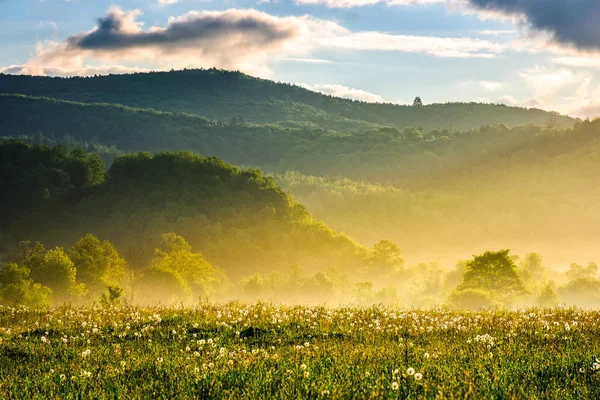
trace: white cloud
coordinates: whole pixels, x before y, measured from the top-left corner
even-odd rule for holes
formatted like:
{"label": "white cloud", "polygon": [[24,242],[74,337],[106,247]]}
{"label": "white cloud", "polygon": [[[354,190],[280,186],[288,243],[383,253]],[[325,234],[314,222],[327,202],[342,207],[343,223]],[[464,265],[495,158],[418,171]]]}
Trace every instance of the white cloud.
{"label": "white cloud", "polygon": [[495,91],[499,90],[505,86],[502,82],[490,81],[479,81],[478,83],[484,88],[489,91]]}
{"label": "white cloud", "polygon": [[512,30],[482,30],[477,32],[480,33],[478,34],[489,36],[511,35],[516,33],[516,31]]}
{"label": "white cloud", "polygon": [[38,74],[54,74],[59,70],[61,74],[80,75],[96,69],[117,70],[138,65],[148,69],[167,69],[217,66],[223,68],[238,69],[261,76],[270,76],[269,62],[280,59],[302,62],[324,63],[328,61],[312,59],[311,54],[316,51],[352,50],[357,51],[381,51],[418,53],[438,57],[467,58],[492,58],[509,49],[508,45],[481,39],[400,35],[372,31],[352,32],[335,22],[306,16],[298,17],[279,17],[251,9],[231,9],[223,11],[192,11],[179,17],[171,17],[165,27],[156,26],[146,29],[139,20],[140,10],[126,11],[113,7],[99,20],[97,28],[68,37],[64,42],[38,42],[37,55],[22,66],[22,70]]}
{"label": "white cloud", "polygon": [[600,56],[566,56],[564,57],[557,57],[552,60],[553,63],[565,66],[574,67],[589,67],[596,68],[600,67]]}
{"label": "white cloud", "polygon": [[320,39],[319,44],[322,47],[357,50],[399,51],[399,52],[422,53],[445,58],[493,58],[508,49],[508,45],[478,39],[403,35],[396,35],[379,32],[362,32],[354,33],[346,31],[341,34],[333,37],[327,37]]}
{"label": "white cloud", "polygon": [[178,2],[178,0],[158,0],[158,3],[161,5],[170,5],[174,4]]}
{"label": "white cloud", "polygon": [[406,6],[429,5],[446,3],[449,0],[295,0],[296,4],[305,4],[324,5],[330,8],[349,8],[367,6],[378,4],[384,4],[390,6]]}
{"label": "white cloud", "polygon": [[325,94],[331,95],[337,97],[347,98],[357,100],[368,102],[376,102],[381,103],[385,102],[381,96],[370,92],[337,84],[317,84],[313,85],[304,83],[298,85],[307,89]]}
{"label": "white cloud", "polygon": [[320,64],[333,64],[334,62],[329,60],[310,58],[289,57],[286,57],[278,59],[281,61],[297,62],[301,63]]}
{"label": "white cloud", "polygon": [[581,80],[581,77],[574,73],[572,70],[564,68],[558,69],[550,69],[543,67],[535,66],[537,67],[526,69],[519,74],[526,84],[532,88],[537,96],[542,98],[555,95],[557,91],[567,86],[575,84]]}

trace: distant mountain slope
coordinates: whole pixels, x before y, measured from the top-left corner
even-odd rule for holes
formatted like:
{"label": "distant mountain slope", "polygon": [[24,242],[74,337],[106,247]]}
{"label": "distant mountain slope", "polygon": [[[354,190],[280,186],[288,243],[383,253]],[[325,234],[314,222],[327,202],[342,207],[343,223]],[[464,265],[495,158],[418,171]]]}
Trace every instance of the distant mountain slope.
{"label": "distant mountain slope", "polygon": [[[183,236],[212,262],[224,268],[230,277],[238,278],[251,273],[284,269],[296,263],[309,270],[322,269],[334,265],[351,269],[361,266],[369,251],[346,236],[338,233],[312,218],[305,208],[275,185],[274,180],[253,169],[240,169],[214,157],[204,158],[189,152],[149,154],[139,153],[118,157],[108,171],[98,170],[98,157],[78,150],[67,152],[62,147],[31,146],[17,141],[0,144],[0,177],[0,191],[11,194],[3,203],[11,214],[9,227],[0,225],[0,236],[5,242],[26,239],[40,240],[47,244],[64,246],[83,234],[90,232],[109,239],[124,253],[135,246],[150,252],[156,247],[162,233],[175,232]],[[23,205],[18,203],[30,192],[32,199]]]}
{"label": "distant mountain slope", "polygon": [[41,132],[44,136],[59,139],[67,135],[78,141],[94,142],[127,151],[149,151],[154,152],[185,149],[220,158],[238,165],[255,166],[273,172],[282,172],[295,169],[304,173],[322,176],[334,175],[400,185],[420,185],[423,179],[440,179],[444,181],[463,168],[473,168],[494,158],[501,158],[538,140],[543,128],[528,126],[510,129],[503,126],[489,126],[470,131],[436,130],[425,132],[415,129],[377,128],[365,132],[345,135],[304,128],[286,128],[276,125],[261,125],[235,122],[225,123],[215,122],[194,115],[137,109],[117,105],[77,103],[47,98],[37,98],[20,95],[1,95],[0,119],[3,123],[0,136],[17,137],[21,135],[31,136]]}
{"label": "distant mountain slope", "polygon": [[435,104],[419,107],[368,103],[332,97],[318,93],[296,86],[256,78],[237,72],[210,69],[103,76],[84,78],[58,78],[4,75],[0,74],[0,93],[23,94],[49,97],[80,102],[111,103],[140,108],[151,108],[159,110],[190,113],[221,121],[228,121],[234,117],[255,123],[276,123],[289,121],[317,126],[342,132],[372,128],[380,125],[400,128],[420,126],[425,130],[451,128],[460,130],[477,128],[487,124],[503,124],[509,126],[528,124],[544,125],[550,120],[562,127],[572,126],[575,119],[540,110],[511,107],[495,104],[461,103]]}

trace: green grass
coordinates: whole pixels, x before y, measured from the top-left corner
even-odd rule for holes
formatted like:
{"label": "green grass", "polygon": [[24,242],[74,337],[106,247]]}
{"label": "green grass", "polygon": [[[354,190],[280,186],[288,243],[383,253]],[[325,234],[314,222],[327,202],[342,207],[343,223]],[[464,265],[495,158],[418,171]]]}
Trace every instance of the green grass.
{"label": "green grass", "polygon": [[[60,308],[49,310],[0,307],[0,399],[181,398],[282,398],[374,398],[571,399],[600,398],[600,370],[596,360],[600,355],[600,312],[569,309],[470,312],[426,311],[383,308],[358,308],[288,307],[265,304],[230,303],[225,305],[204,305],[193,308]],[[247,327],[254,327],[254,336],[243,337]]]}

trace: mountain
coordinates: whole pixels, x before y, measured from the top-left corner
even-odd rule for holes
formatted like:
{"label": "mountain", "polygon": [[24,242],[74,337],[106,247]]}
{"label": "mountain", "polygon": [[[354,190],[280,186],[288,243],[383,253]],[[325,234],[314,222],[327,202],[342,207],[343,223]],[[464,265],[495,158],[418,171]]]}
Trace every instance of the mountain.
{"label": "mountain", "polygon": [[316,129],[283,127],[278,125],[260,125],[236,121],[224,123],[212,121],[195,115],[130,108],[118,105],[79,103],[18,95],[1,95],[0,119],[4,121],[1,134],[8,137],[41,136],[54,139],[98,144],[124,151],[147,151],[156,152],[183,149],[221,158],[230,163],[255,167],[268,171],[282,173],[288,170],[297,170],[307,174],[321,176],[341,176],[357,180],[366,180],[403,187],[438,187],[490,160],[498,159],[531,146],[537,146],[560,131],[556,128],[546,129],[534,126],[522,126],[510,129],[503,125],[483,127],[469,131],[443,130],[422,131],[415,128],[398,129],[389,127],[381,127],[359,133],[343,134]]}
{"label": "mountain", "polygon": [[330,129],[340,132],[359,131],[385,126],[401,129],[408,127],[422,127],[422,130],[447,129],[467,130],[490,124],[503,124],[510,127],[527,124],[543,125],[550,122],[561,127],[573,126],[575,119],[536,109],[519,108],[496,104],[462,103],[435,104],[414,107],[391,104],[377,104],[338,98],[310,91],[298,86],[255,78],[238,72],[210,69],[88,77],[58,78],[0,74],[0,93],[19,94],[88,103],[110,103],[139,108],[182,113],[190,113],[214,120],[227,121],[240,118],[249,123],[277,123],[285,126]]}
{"label": "mountain", "polygon": [[[212,263],[224,269],[228,276],[235,279],[254,273],[285,269],[293,264],[298,264],[310,272],[334,265],[349,270],[360,268],[370,251],[312,218],[305,208],[275,185],[274,180],[253,169],[240,169],[213,157],[206,158],[187,152],[150,154],[142,153],[119,156],[105,173],[97,168],[100,161],[98,157],[80,150],[67,151],[62,147],[31,146],[17,141],[10,141],[1,145],[0,190],[9,195],[2,204],[10,211],[0,231],[6,246],[25,239],[37,240],[51,246],[64,246],[89,232],[112,241],[123,255],[138,248],[151,257],[151,249],[157,248],[163,233],[174,232],[182,236]],[[29,193],[33,198],[26,204],[16,204]]]}

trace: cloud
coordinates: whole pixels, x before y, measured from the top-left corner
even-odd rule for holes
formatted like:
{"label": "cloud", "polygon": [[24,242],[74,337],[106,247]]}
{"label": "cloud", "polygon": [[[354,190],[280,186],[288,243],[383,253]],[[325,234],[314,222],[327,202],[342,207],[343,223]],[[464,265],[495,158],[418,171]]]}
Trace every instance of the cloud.
{"label": "cloud", "polygon": [[482,30],[478,32],[480,35],[493,36],[510,35],[515,34],[515,30]]}
{"label": "cloud", "polygon": [[406,6],[429,5],[446,3],[449,0],[295,0],[296,4],[303,4],[324,5],[330,8],[349,8],[366,6],[370,6],[378,4],[384,4],[390,6]]}
{"label": "cloud", "polygon": [[361,101],[370,102],[385,103],[384,99],[379,95],[369,92],[337,84],[319,84],[313,85],[302,83],[298,85],[307,89],[325,94],[331,95],[337,97],[347,98]]}
{"label": "cloud", "polygon": [[20,67],[23,73],[75,75],[81,75],[103,69],[107,71],[128,70],[136,67],[159,70],[178,68],[216,67],[231,69],[237,69],[260,76],[270,76],[269,62],[280,60],[288,60],[301,62],[324,62],[311,56],[315,52],[343,50],[360,51],[410,52],[449,58],[493,58],[509,49],[509,45],[481,39],[400,35],[372,31],[352,32],[335,22],[306,16],[279,17],[251,9],[231,9],[223,11],[192,11],[179,17],[171,17],[165,27],[155,26],[146,29],[139,20],[140,10],[125,11],[113,6],[99,19],[95,29],[69,36],[64,42],[47,41],[38,43],[36,56]]}
{"label": "cloud", "polygon": [[567,56],[563,57],[559,57],[552,59],[553,63],[565,66],[574,67],[587,67],[596,68],[600,67],[600,57],[596,56],[588,56],[590,57],[582,56]]}
{"label": "cloud", "polygon": [[287,57],[283,57],[285,58],[280,58],[279,61],[297,62],[300,63],[321,64],[334,64],[334,62],[329,60],[319,59],[313,58],[309,58]]}
{"label": "cloud", "polygon": [[524,20],[534,31],[550,34],[553,40],[564,45],[570,45],[579,49],[600,50],[600,4],[599,0],[467,0],[470,5],[480,12],[489,13],[495,13]]}
{"label": "cloud", "polygon": [[158,0],[158,4],[163,5],[170,5],[175,4],[179,1],[177,0]]}
{"label": "cloud", "polygon": [[492,81],[479,81],[479,84],[484,88],[489,91],[495,91],[499,90],[504,87],[504,84],[500,82]]}
{"label": "cloud", "polygon": [[526,69],[519,74],[526,84],[532,88],[537,97],[541,97],[541,98],[553,96],[561,89],[571,86],[580,85],[585,78],[573,72],[572,70],[564,68],[556,69],[552,69],[536,66],[537,67]]}
{"label": "cloud", "polygon": [[320,39],[320,46],[325,47],[354,50],[366,50],[393,51],[428,54],[439,57],[452,58],[493,58],[508,49],[508,45],[470,38],[460,38],[402,35],[396,35],[379,32],[361,32],[355,33],[347,32],[337,36]]}
{"label": "cloud", "polygon": [[583,105],[570,111],[569,114],[584,119],[588,118],[592,119],[600,117],[600,102],[594,101],[589,101]]}

